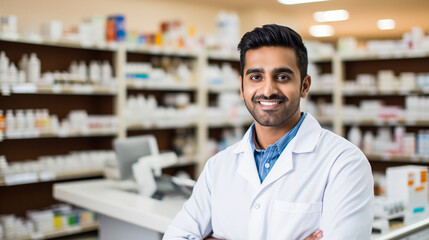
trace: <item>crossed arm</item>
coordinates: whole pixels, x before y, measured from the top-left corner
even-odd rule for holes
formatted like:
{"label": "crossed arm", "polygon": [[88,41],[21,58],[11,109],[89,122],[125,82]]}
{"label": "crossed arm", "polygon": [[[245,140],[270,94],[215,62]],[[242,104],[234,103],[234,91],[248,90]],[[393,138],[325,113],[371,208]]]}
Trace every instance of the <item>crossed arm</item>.
{"label": "crossed arm", "polygon": [[[305,240],[318,240],[322,239],[323,235],[323,232],[320,230],[316,230],[316,231],[311,234],[311,235],[304,239]],[[219,240],[221,239],[211,238],[206,238],[203,240]]]}

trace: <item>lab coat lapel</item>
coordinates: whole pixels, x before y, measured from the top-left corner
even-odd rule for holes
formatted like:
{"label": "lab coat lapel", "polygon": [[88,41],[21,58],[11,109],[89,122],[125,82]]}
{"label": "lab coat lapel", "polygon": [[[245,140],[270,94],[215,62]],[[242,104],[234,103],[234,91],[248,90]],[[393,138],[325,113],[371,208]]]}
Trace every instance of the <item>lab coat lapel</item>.
{"label": "lab coat lapel", "polygon": [[252,148],[249,141],[249,134],[250,128],[246,133],[237,147],[233,153],[238,154],[238,167],[237,171],[239,175],[240,175],[248,181],[251,185],[255,187],[259,187],[261,183],[260,182],[259,176],[257,171],[253,153]]}
{"label": "lab coat lapel", "polygon": [[284,175],[288,173],[293,170],[294,166],[293,161],[294,154],[304,153],[313,151],[316,146],[321,133],[322,129],[320,125],[317,121],[311,114],[307,113],[307,115],[297,133],[295,137],[288,145],[281,154],[273,167],[265,179],[262,184],[261,189],[275,181]]}

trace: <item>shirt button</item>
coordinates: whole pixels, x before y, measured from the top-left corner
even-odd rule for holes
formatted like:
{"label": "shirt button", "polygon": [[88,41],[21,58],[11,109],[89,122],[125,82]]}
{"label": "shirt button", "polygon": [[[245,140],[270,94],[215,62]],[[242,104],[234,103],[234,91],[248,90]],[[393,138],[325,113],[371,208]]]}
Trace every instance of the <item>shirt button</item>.
{"label": "shirt button", "polygon": [[260,204],[258,203],[257,202],[254,206],[255,209],[259,209],[260,208]]}
{"label": "shirt button", "polygon": [[265,168],[269,168],[270,166],[270,164],[269,163],[265,163],[264,167],[265,165]]}

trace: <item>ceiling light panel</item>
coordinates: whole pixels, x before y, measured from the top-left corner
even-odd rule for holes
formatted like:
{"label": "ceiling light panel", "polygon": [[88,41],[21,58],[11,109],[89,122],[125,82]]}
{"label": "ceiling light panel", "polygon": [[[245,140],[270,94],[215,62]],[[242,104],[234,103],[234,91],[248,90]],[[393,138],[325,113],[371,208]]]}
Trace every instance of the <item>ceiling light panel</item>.
{"label": "ceiling light panel", "polygon": [[279,3],[287,5],[291,5],[307,3],[317,2],[330,1],[328,0],[278,0]]}
{"label": "ceiling light panel", "polygon": [[332,26],[328,25],[313,25],[312,27],[311,25],[309,31],[312,36],[317,37],[326,37],[333,36],[334,34],[334,29]]}
{"label": "ceiling light panel", "polygon": [[377,25],[380,30],[387,30],[394,29],[395,27],[395,21],[392,19],[382,19],[377,21]]}
{"label": "ceiling light panel", "polygon": [[340,10],[320,11],[314,13],[313,16],[314,20],[318,22],[324,22],[343,21],[349,19],[349,14],[347,10],[340,9]]}

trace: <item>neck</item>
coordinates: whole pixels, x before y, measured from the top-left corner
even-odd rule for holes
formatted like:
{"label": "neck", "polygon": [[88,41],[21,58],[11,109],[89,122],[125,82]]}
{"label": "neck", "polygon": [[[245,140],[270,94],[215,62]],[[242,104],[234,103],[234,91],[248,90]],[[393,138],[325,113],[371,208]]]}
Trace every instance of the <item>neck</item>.
{"label": "neck", "polygon": [[292,129],[294,128],[299,121],[301,116],[301,112],[298,110],[297,112],[286,121],[283,123],[277,126],[263,126],[258,123],[255,120],[256,142],[257,140],[259,146],[263,149],[267,149],[268,146],[273,144],[276,142],[286,134]]}

